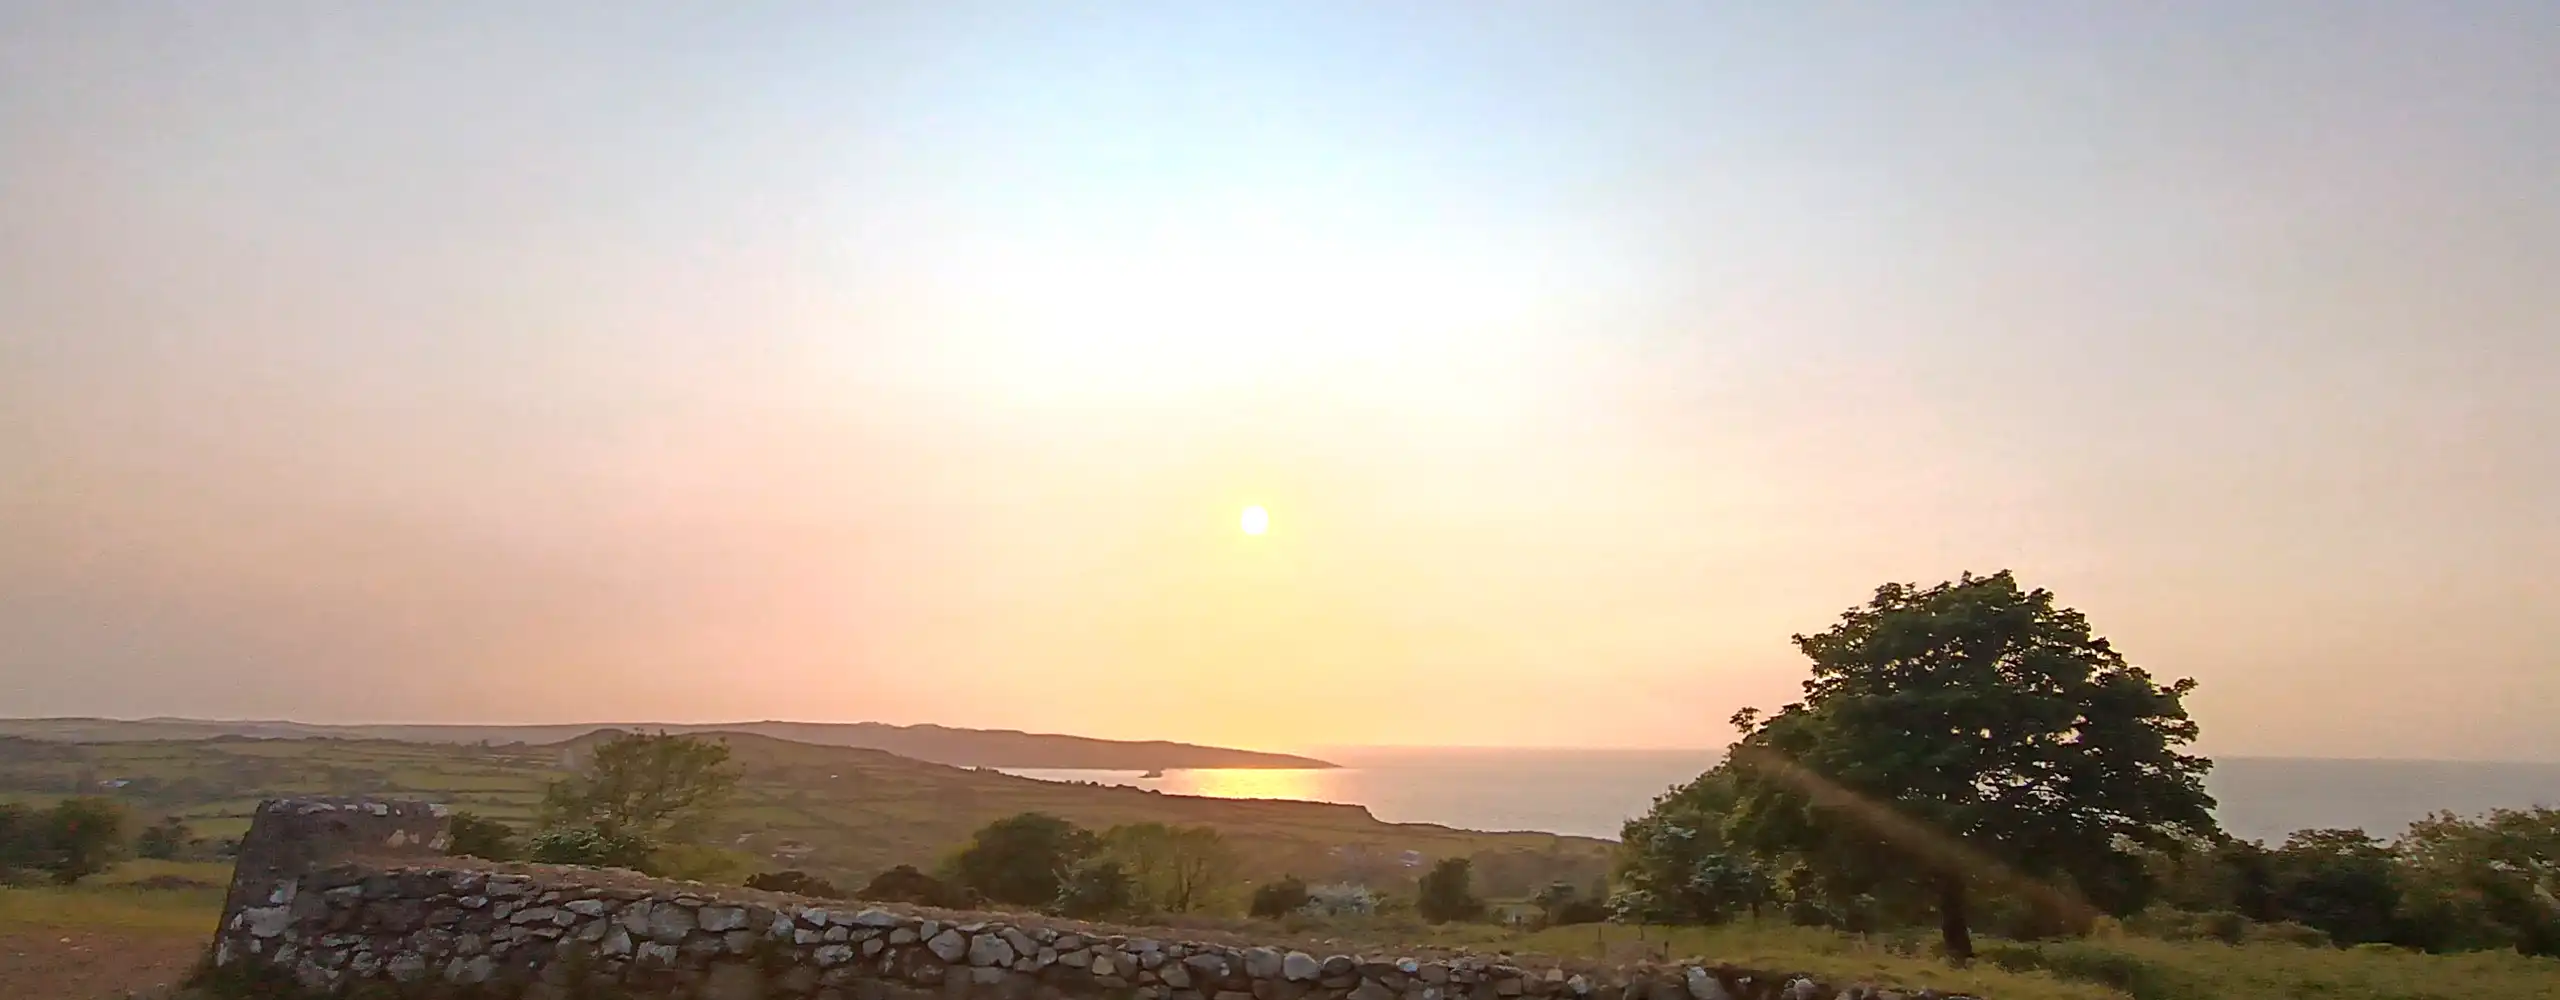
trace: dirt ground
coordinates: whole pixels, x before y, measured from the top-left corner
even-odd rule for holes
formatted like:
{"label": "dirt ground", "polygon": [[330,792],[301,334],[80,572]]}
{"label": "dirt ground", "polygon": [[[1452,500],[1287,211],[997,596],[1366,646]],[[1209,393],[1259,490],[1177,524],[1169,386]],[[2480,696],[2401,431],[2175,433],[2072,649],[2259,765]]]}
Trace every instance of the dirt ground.
{"label": "dirt ground", "polygon": [[32,930],[14,929],[0,930],[0,996],[13,1000],[124,1000],[129,997],[157,998],[171,994],[199,957],[203,942],[197,938],[165,934],[136,934],[89,930]]}

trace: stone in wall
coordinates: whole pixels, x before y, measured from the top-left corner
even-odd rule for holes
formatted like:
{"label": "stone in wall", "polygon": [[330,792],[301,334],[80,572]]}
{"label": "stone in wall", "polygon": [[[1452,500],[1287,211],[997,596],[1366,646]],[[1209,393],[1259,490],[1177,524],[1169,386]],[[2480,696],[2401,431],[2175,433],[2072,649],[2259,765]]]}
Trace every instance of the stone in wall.
{"label": "stone in wall", "polygon": [[350,854],[324,866],[268,879],[266,893],[225,911],[216,961],[258,963],[283,971],[317,996],[374,984],[430,991],[465,986],[503,997],[564,997],[586,987],[721,1000],[1063,1000],[1068,997],[1156,1000],[1915,1000],[1932,997],[1717,967],[1635,967],[1573,974],[1474,956],[1427,960],[1177,941],[990,917],[962,919],[861,906],[825,906],[762,893],[724,897],[718,888],[576,869],[483,870],[426,863],[392,863]]}

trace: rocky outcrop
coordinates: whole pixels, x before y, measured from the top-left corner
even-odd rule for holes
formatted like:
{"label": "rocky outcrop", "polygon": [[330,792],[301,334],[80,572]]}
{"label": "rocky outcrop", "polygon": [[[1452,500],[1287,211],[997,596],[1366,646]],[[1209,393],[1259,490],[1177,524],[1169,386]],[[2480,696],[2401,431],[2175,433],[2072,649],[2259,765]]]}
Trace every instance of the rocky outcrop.
{"label": "rocky outcrop", "polygon": [[[1423,960],[1167,940],[1083,926],[823,905],[770,894],[735,894],[692,883],[653,882],[620,872],[544,868],[538,874],[456,867],[440,862],[387,862],[351,854],[267,882],[225,913],[216,943],[216,965],[257,964],[288,976],[315,995],[413,988],[421,996],[466,987],[484,996],[567,997],[601,986],[629,994],[740,1000],[921,1000],[928,996],[1014,1000],[1107,997],[1135,1000],[1725,1000],[1890,1000],[1903,994],[1723,968],[1671,966],[1576,972],[1480,957]],[[259,814],[302,818],[305,804],[286,804]]]}

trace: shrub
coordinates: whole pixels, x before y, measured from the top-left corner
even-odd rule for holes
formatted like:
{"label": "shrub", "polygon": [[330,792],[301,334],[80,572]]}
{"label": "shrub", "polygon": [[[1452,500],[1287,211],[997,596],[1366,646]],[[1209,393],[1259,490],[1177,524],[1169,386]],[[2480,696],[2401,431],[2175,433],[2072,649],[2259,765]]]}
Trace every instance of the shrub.
{"label": "shrub", "polygon": [[58,803],[48,816],[43,831],[46,850],[42,865],[57,884],[70,885],[85,877],[106,871],[117,861],[123,845],[126,816],[124,808],[110,800],[98,798],[71,798]]}
{"label": "shrub", "polygon": [[593,827],[573,826],[546,830],[534,836],[529,843],[529,859],[538,863],[622,868],[647,872],[655,845],[634,834],[608,834]]}
{"label": "shrub", "polygon": [[1471,865],[1467,858],[1445,858],[1435,864],[1432,870],[1419,881],[1415,910],[1424,920],[1434,923],[1476,920],[1484,913],[1484,903],[1474,895],[1471,888]]}
{"label": "shrub", "polygon": [[457,811],[451,815],[448,827],[449,853],[492,861],[512,861],[521,857],[523,847],[516,840],[516,831],[505,823],[485,818],[468,811]]}
{"label": "shrub", "polygon": [[1062,874],[1100,848],[1096,835],[1066,820],[1046,814],[1029,812],[993,822],[975,833],[970,843],[948,861],[948,875],[957,883],[993,902],[1026,906],[1052,905],[1060,896]]}
{"label": "shrub", "polygon": [[1089,858],[1077,863],[1061,881],[1059,894],[1052,907],[1061,915],[1082,919],[1098,918],[1129,912],[1132,908],[1134,893],[1133,881],[1118,861],[1104,858]]}
{"label": "shrub", "polygon": [[949,908],[964,908],[975,904],[977,900],[973,893],[927,874],[909,865],[898,865],[875,876],[857,895],[862,899],[885,902],[895,902]]}
{"label": "shrub", "polygon": [[1306,884],[1292,875],[1257,887],[1252,894],[1248,908],[1249,915],[1258,918],[1278,918],[1307,906],[1311,897]]}
{"label": "shrub", "polygon": [[1367,917],[1376,915],[1384,909],[1382,898],[1365,887],[1348,883],[1335,883],[1315,886],[1308,890],[1308,898],[1300,907],[1299,912],[1322,917]]}
{"label": "shrub", "polygon": [[[752,875],[744,883],[746,888],[820,898],[841,899],[846,895],[830,882],[798,870],[784,870],[776,872]],[[902,866],[903,870],[913,873],[914,868]]]}

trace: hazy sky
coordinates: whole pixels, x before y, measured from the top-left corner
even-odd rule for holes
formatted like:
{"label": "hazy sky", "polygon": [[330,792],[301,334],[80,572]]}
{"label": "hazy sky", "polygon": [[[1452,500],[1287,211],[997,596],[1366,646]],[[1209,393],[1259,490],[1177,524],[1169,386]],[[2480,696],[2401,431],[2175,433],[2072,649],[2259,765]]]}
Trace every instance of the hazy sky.
{"label": "hazy sky", "polygon": [[[0,2],[0,713],[287,717],[313,721],[892,720],[1287,747],[1353,743],[1722,745],[1733,708],[1784,702],[1804,673],[1788,635],[1817,630],[1880,583],[2010,567],[2082,609],[2139,664],[2203,683],[2191,702],[2216,753],[2560,759],[2560,16],[2544,2],[1095,5],[935,2],[909,5]],[[1270,535],[1236,529],[1246,503],[1270,508]]]}

